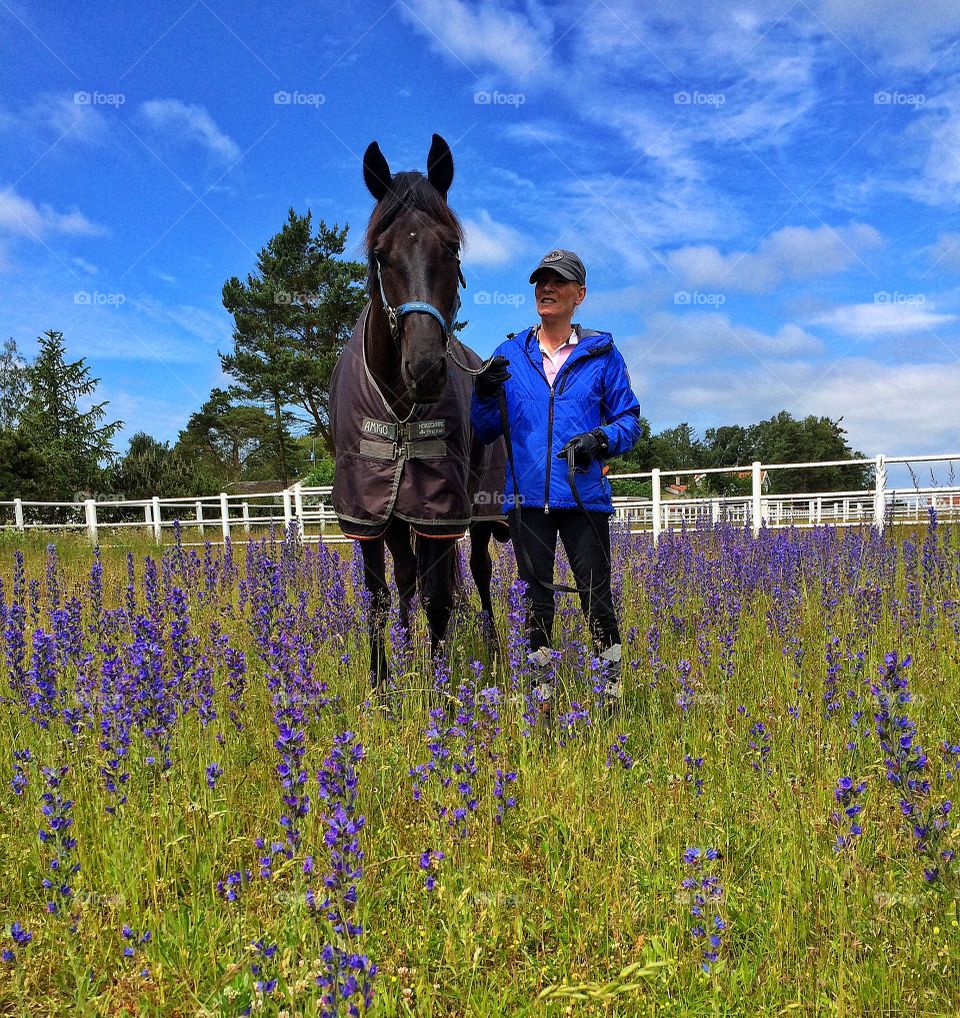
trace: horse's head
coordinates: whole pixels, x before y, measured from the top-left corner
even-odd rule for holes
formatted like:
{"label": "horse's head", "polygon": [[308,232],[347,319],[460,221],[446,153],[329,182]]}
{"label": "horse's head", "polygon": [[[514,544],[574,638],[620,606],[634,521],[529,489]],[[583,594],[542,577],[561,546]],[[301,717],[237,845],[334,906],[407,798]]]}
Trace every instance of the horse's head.
{"label": "horse's head", "polygon": [[376,312],[385,315],[399,358],[400,379],[409,399],[425,404],[439,401],[447,381],[446,345],[459,305],[458,284],[460,277],[459,251],[463,238],[460,222],[448,206],[445,197],[453,179],[453,160],[448,144],[435,133],[427,161],[427,176],[417,172],[393,173],[375,141],[366,150],[363,165],[364,181],[377,203],[368,226],[366,240],[369,263],[369,292]]}

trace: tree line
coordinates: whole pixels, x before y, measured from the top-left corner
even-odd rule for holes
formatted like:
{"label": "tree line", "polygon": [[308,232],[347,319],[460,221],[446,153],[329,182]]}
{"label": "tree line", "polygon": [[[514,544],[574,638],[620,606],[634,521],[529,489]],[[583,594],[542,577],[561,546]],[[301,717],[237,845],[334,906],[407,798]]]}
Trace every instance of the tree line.
{"label": "tree line", "polygon": [[[329,424],[329,386],[333,367],[365,303],[366,264],[343,258],[349,227],[329,226],[291,209],[281,229],[258,254],[255,267],[243,280],[233,276],[222,285],[222,303],[233,319],[232,350],[217,353],[230,385],[214,388],[173,442],[162,442],[142,431],[134,434],[124,455],[114,449],[114,439],[125,423],[108,419],[108,401],[94,402],[99,382],[84,359],[70,361],[63,333],[51,329],[39,338],[37,356],[28,363],[12,338],[0,349],[0,499],[71,501],[90,496],[128,498],[212,494],[248,481],[331,483],[334,466]],[[655,467],[679,469],[702,467],[860,458],[850,447],[841,420],[810,416],[798,421],[784,410],[768,420],[747,426],[734,425],[708,429],[701,438],[687,422],[653,435],[648,421],[634,451],[611,462],[612,472],[642,472]],[[772,472],[772,491],[861,489],[871,483],[870,467],[836,467],[802,471],[787,470]],[[749,488],[749,479],[708,474],[691,488],[699,493],[729,494]],[[644,494],[650,486],[621,481],[619,492]]]}

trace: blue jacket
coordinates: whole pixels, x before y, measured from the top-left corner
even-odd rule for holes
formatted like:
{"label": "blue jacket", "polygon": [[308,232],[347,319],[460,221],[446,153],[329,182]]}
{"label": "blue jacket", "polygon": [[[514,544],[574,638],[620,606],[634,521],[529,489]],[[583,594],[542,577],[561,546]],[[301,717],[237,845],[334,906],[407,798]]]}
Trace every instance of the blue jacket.
{"label": "blue jacket", "polygon": [[[504,385],[517,485],[524,508],[579,508],[569,484],[565,460],[556,459],[561,447],[573,436],[602,426],[609,443],[608,457],[630,451],[641,433],[640,405],[631,388],[627,367],[610,334],[577,327],[579,341],[558,371],[552,387],[548,384],[535,329],[529,328],[501,344],[494,353],[509,358],[511,378]],[[576,472],[575,483],[585,510],[613,512],[610,484],[602,474],[602,463],[595,459],[585,472]],[[479,438],[486,443],[494,442],[503,432],[498,398],[479,399],[474,393],[470,421]],[[508,464],[504,509],[508,511],[514,507],[514,487]]]}

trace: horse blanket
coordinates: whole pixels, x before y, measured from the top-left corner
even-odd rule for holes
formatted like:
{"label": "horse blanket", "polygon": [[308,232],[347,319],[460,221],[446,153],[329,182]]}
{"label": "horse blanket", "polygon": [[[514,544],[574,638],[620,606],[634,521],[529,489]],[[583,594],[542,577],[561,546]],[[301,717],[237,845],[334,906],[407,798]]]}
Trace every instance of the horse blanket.
{"label": "horse blanket", "polygon": [[[333,489],[333,506],[344,535],[358,539],[378,538],[383,535],[392,514],[408,522],[421,536],[443,538],[461,537],[474,517],[502,517],[503,455],[493,455],[472,433],[469,421],[473,380],[447,356],[447,382],[440,402],[428,405],[416,404],[408,419],[401,421],[390,409],[366,363],[364,339],[369,303],[362,313],[334,369],[331,380],[330,425],[337,458]],[[460,343],[461,360],[471,368],[480,367],[480,357]]]}

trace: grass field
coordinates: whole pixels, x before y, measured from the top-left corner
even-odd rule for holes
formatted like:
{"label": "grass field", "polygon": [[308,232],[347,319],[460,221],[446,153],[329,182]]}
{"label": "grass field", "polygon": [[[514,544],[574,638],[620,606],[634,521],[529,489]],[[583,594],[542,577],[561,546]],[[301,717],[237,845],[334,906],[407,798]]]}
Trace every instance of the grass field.
{"label": "grass field", "polygon": [[943,1015],[960,1013],[960,871],[953,796],[960,764],[960,533],[932,524],[883,537],[859,529],[751,533],[723,527],[696,533],[616,537],[613,562],[625,644],[627,698],[622,715],[606,720],[594,707],[592,662],[575,600],[561,599],[557,622],[559,705],[548,718],[524,702],[523,605],[508,545],[495,564],[498,652],[469,607],[460,613],[446,664],[427,660],[422,618],[408,641],[394,628],[395,718],[368,699],[365,604],[349,554],[277,540],[203,550],[141,546],[94,555],[81,541],[1,546],[3,664],[0,679],[0,1014],[315,1015]]}

